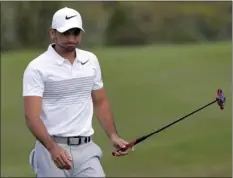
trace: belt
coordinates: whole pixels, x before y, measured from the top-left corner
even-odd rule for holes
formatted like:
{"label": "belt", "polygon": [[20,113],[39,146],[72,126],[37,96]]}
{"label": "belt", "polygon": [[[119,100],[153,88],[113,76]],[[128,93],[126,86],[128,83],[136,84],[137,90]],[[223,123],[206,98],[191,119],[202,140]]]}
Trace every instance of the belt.
{"label": "belt", "polygon": [[87,143],[91,141],[91,136],[78,136],[68,137],[52,136],[53,139],[58,143],[70,145],[77,145],[75,146]]}

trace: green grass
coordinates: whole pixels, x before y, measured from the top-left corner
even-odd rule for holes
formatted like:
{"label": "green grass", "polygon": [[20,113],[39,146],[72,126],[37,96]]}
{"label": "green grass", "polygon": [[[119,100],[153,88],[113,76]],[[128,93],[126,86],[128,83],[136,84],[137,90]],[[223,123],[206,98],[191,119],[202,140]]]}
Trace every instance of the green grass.
{"label": "green grass", "polygon": [[[222,112],[215,104],[164,131],[137,146],[135,152],[130,152],[129,156],[117,158],[111,156],[112,148],[109,141],[95,118],[93,122],[96,133],[94,137],[96,143],[100,145],[104,153],[102,161],[107,176],[223,176],[231,176],[232,166],[231,127],[232,129],[231,104],[231,89],[232,48],[231,43],[212,43],[214,44],[153,46],[145,47],[111,48],[97,49],[93,50],[100,60],[104,82],[114,114],[117,127],[122,137],[129,140],[158,128],[177,118],[186,114],[215,99],[217,89],[222,88],[227,98],[226,108]],[[2,132],[1,137],[2,144],[1,155],[1,176],[34,176],[27,161],[29,153],[34,145],[34,139],[29,132],[24,123],[22,92],[22,78],[23,72],[28,62],[38,55],[41,51],[26,51],[22,52],[13,52],[2,54],[1,75],[1,117],[2,121],[1,128]]]}

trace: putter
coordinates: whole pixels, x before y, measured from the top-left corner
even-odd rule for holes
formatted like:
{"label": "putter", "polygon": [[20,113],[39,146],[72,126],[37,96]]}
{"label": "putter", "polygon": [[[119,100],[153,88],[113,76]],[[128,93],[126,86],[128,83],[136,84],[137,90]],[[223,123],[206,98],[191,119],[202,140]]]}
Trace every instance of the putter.
{"label": "putter", "polygon": [[115,156],[117,151],[118,152],[121,151],[125,151],[129,148],[130,148],[139,143],[145,140],[151,136],[164,130],[167,128],[168,128],[176,123],[177,123],[182,120],[199,111],[217,102],[217,103],[221,110],[223,110],[226,99],[224,95],[222,90],[220,89],[218,89],[216,99],[207,104],[192,112],[172,122],[159,129],[148,134],[138,138],[132,141],[125,146],[125,148],[123,148],[119,149],[115,152],[112,152],[112,155]]}

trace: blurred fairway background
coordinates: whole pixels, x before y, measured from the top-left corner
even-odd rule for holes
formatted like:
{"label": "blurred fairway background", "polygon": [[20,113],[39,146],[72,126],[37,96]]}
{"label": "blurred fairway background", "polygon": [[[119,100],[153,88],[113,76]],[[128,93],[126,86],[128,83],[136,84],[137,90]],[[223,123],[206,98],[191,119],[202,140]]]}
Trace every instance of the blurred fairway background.
{"label": "blurred fairway background", "polygon": [[94,52],[100,61],[104,82],[114,115],[119,134],[128,141],[159,128],[172,121],[214,100],[218,87],[223,90],[227,98],[225,110],[221,111],[216,103],[136,146],[136,150],[125,157],[117,158],[111,156],[113,150],[109,140],[95,118],[93,119],[93,123],[95,131],[94,140],[103,150],[102,164],[108,177],[139,177],[145,177],[149,176],[158,177],[232,177],[232,53],[232,2],[125,2],[121,1],[103,2],[68,2],[64,1],[54,2],[33,2],[24,2],[1,2],[1,177],[27,177],[34,176],[28,161],[30,151],[34,146],[35,140],[25,125],[23,109],[22,84],[23,72],[30,61],[46,50],[50,41],[48,32],[54,12],[60,8],[66,6],[74,8],[80,12],[83,18],[84,28],[86,32],[83,37],[81,48]]}
{"label": "blurred fairway background", "polygon": [[[160,127],[175,119],[188,113],[215,99],[217,89],[222,88],[227,98],[226,107],[224,111],[219,110],[217,105],[213,105],[164,131],[137,146],[135,151],[126,157],[116,158],[111,156],[112,148],[108,139],[96,120],[94,118],[94,127],[96,131],[95,140],[102,148],[104,153],[102,163],[108,176],[231,176],[232,167],[231,162],[232,141],[231,132],[232,125],[231,120],[231,50],[231,43],[214,43],[210,44],[138,47],[130,48],[110,48],[93,50],[99,58],[102,68],[105,85],[112,107],[118,129],[122,137],[129,140]],[[33,176],[28,163],[28,155],[34,144],[34,140],[25,126],[24,121],[22,95],[22,78],[23,72],[28,62],[38,55],[40,51],[22,51],[2,54],[1,94],[2,142],[1,163],[3,176]]]}

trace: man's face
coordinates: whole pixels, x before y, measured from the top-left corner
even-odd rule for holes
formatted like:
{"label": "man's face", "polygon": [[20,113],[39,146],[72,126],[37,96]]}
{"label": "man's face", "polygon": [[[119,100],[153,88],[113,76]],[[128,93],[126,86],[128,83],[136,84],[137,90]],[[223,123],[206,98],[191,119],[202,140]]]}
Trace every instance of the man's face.
{"label": "man's face", "polygon": [[69,30],[62,33],[61,33],[57,31],[52,29],[51,33],[51,37],[57,46],[58,45],[63,51],[64,52],[71,52],[75,51],[75,49],[79,44],[81,40],[81,30],[77,28],[74,28]]}

